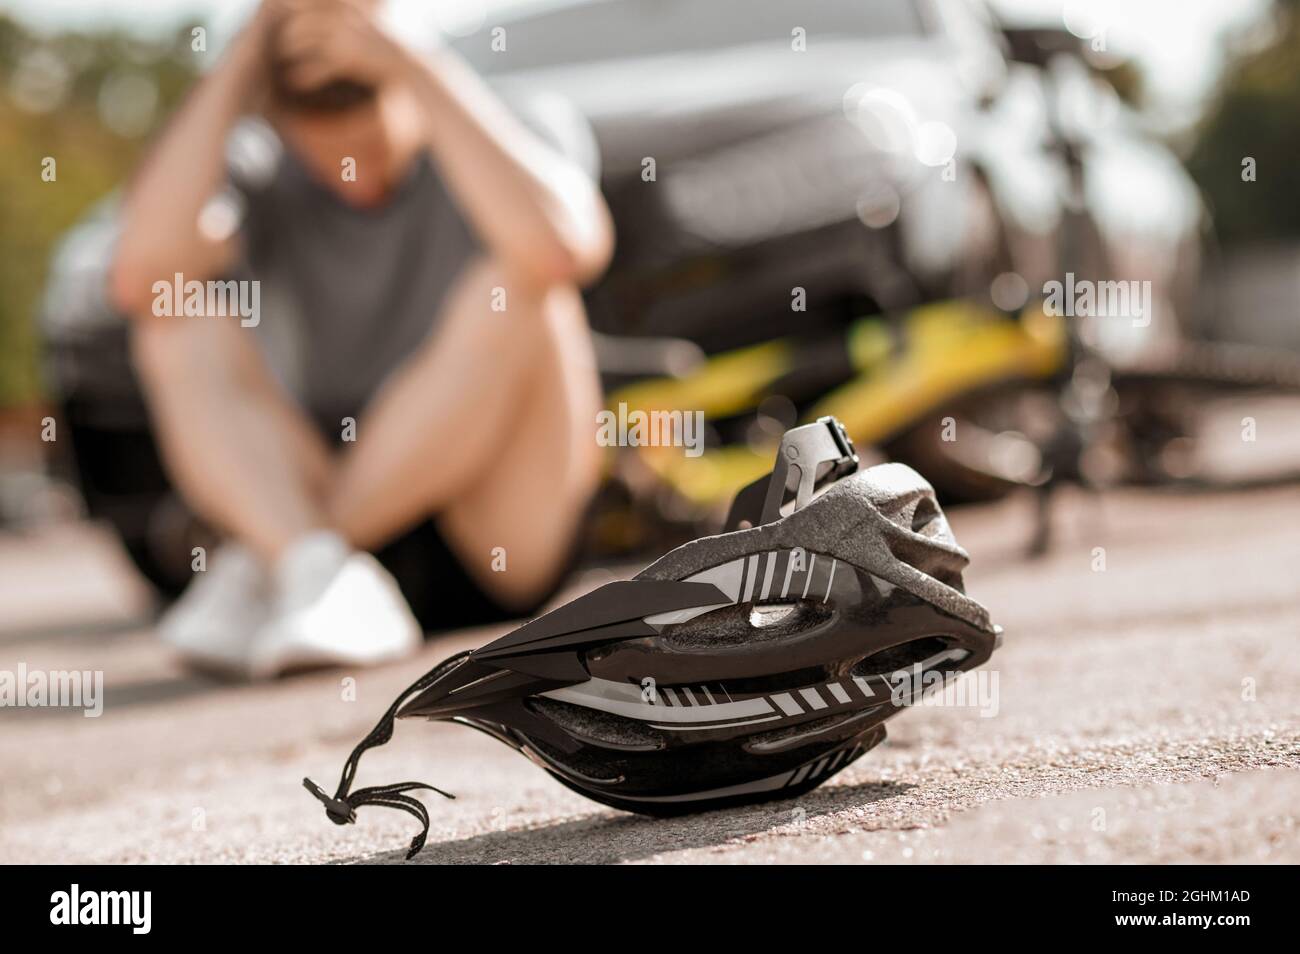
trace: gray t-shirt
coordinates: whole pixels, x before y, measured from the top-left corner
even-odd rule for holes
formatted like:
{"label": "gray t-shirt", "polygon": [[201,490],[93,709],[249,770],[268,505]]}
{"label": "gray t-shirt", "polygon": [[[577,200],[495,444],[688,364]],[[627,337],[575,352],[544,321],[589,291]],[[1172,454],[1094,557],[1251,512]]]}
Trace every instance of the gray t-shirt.
{"label": "gray t-shirt", "polygon": [[[428,157],[421,154],[393,194],[380,207],[361,209],[349,205],[314,179],[264,122],[245,122],[232,135],[229,149],[231,178],[242,213],[242,228],[249,276],[260,281],[262,314],[258,332],[273,368],[308,409],[323,417],[356,415],[381,383],[434,329],[444,297],[466,264],[479,250],[479,242]],[[595,174],[595,146],[557,103],[547,112],[545,103],[515,113],[541,137]]]}

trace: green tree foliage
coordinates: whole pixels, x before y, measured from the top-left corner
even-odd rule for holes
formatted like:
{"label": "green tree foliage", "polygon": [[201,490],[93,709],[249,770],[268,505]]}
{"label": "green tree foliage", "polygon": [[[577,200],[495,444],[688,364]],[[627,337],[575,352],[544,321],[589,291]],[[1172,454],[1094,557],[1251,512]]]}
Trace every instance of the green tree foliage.
{"label": "green tree foliage", "polygon": [[[1281,0],[1276,4],[1277,30],[1272,42],[1230,63],[1216,98],[1199,129],[1188,167],[1210,201],[1219,237],[1226,242],[1300,237],[1300,163],[1295,162],[1300,153],[1300,0]],[[1254,158],[1256,181],[1243,181],[1243,161]]]}
{"label": "green tree foliage", "polygon": [[[36,36],[8,17],[0,16],[0,407],[29,403],[40,398],[39,343],[35,323],[50,254],[58,238],[95,202],[123,182],[134,165],[146,139],[193,81],[195,69],[188,26],[169,41],[149,44],[120,33]],[[156,93],[156,107],[146,114],[147,121],[128,128],[113,119],[114,88],[120,100],[151,86]],[[56,160],[56,181],[43,181],[42,173],[47,156]]]}

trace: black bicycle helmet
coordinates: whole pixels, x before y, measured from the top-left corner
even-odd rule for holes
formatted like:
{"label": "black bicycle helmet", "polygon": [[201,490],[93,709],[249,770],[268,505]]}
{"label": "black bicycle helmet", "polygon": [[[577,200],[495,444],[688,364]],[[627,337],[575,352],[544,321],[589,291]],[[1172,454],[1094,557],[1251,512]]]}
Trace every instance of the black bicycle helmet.
{"label": "black bicycle helmet", "polygon": [[394,718],[418,717],[467,723],[512,746],[574,790],[610,807],[662,816],[801,794],[820,784],[885,739],[884,722],[915,697],[925,672],[968,670],[984,663],[1001,640],[985,609],[963,593],[961,573],[969,559],[955,541],[929,485],[909,467],[891,463],[860,471],[854,449],[837,420],[827,418],[786,432],[772,473],[739,493],[724,532],[676,548],[631,580],[607,584],[474,651],[460,654],[434,668],[403,693],[349,759],[334,799],[304,779],[336,824],[351,822],[361,804],[382,804],[412,812],[425,825],[407,857],[421,849],[428,827],[427,809],[407,791],[433,787],[411,782],[349,792],[360,753],[391,738]]}

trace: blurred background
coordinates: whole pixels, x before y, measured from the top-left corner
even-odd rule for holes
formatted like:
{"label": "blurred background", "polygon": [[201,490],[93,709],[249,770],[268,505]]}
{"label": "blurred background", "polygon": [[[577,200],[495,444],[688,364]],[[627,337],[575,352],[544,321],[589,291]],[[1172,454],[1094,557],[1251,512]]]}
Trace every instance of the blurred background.
{"label": "blurred background", "polygon": [[[860,444],[919,466],[951,504],[1067,480],[1165,482],[1195,479],[1195,388],[1296,390],[1300,373],[1277,355],[1300,348],[1298,244],[1300,40],[1295,0],[1149,0],[1140,4],[1046,0],[818,0],[792,5],[772,0],[451,0],[391,3],[391,26],[417,46],[453,45],[496,84],[549,91],[571,102],[595,134],[620,241],[613,268],[587,295],[610,405],[705,410],[711,449],[699,462],[648,450],[613,464],[590,543],[597,555],[649,550],[706,526],[737,488],[768,465],[773,438],[799,419],[835,412]],[[0,0],[0,526],[22,529],[88,514],[114,526],[137,565],[166,593],[183,581],[192,528],[167,491],[124,360],[121,329],[106,312],[97,275],[112,243],[111,202],[152,135],[237,29],[253,3],[182,0]],[[1037,302],[1064,276],[1150,282],[1155,320],[1044,325]],[[157,472],[157,492],[146,499],[113,494],[121,468]],[[935,436],[949,416],[971,423],[970,439],[945,447]],[[66,429],[56,442],[40,440],[47,415]],[[41,177],[46,156],[57,156],[57,183]],[[1258,350],[1205,350],[1229,342]]]}

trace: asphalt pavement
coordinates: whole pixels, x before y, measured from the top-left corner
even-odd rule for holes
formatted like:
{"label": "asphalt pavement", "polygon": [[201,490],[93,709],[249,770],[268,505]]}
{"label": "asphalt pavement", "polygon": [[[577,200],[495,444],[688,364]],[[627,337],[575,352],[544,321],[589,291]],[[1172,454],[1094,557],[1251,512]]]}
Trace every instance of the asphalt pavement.
{"label": "asphalt pavement", "polygon": [[[428,846],[414,864],[600,862],[915,862],[1300,862],[1300,486],[1234,493],[1190,494],[1127,490],[1096,496],[1067,492],[1056,506],[1057,541],[1045,558],[1024,555],[1033,508],[1022,498],[951,513],[955,531],[974,558],[967,589],[990,607],[1007,636],[987,670],[996,680],[996,706],[920,706],[890,721],[890,739],[823,787],[796,800],[658,821],[600,807],[566,790],[525,759],[485,736],[457,726],[403,722],[389,746],[366,753],[358,784],[423,779],[457,794],[455,802],[426,796],[433,820]],[[305,775],[332,789],[347,753],[400,689],[447,654],[491,639],[500,629],[466,632],[431,643],[417,659],[372,672],[311,674],[264,685],[231,685],[185,672],[149,630],[151,600],[105,530],[81,524],[0,536],[0,669],[103,670],[105,679],[103,715],[51,708],[0,709],[0,862],[399,862],[416,823],[401,813],[364,807],[355,826],[335,827],[300,785]],[[595,573],[574,583],[577,589],[601,581]]]}

